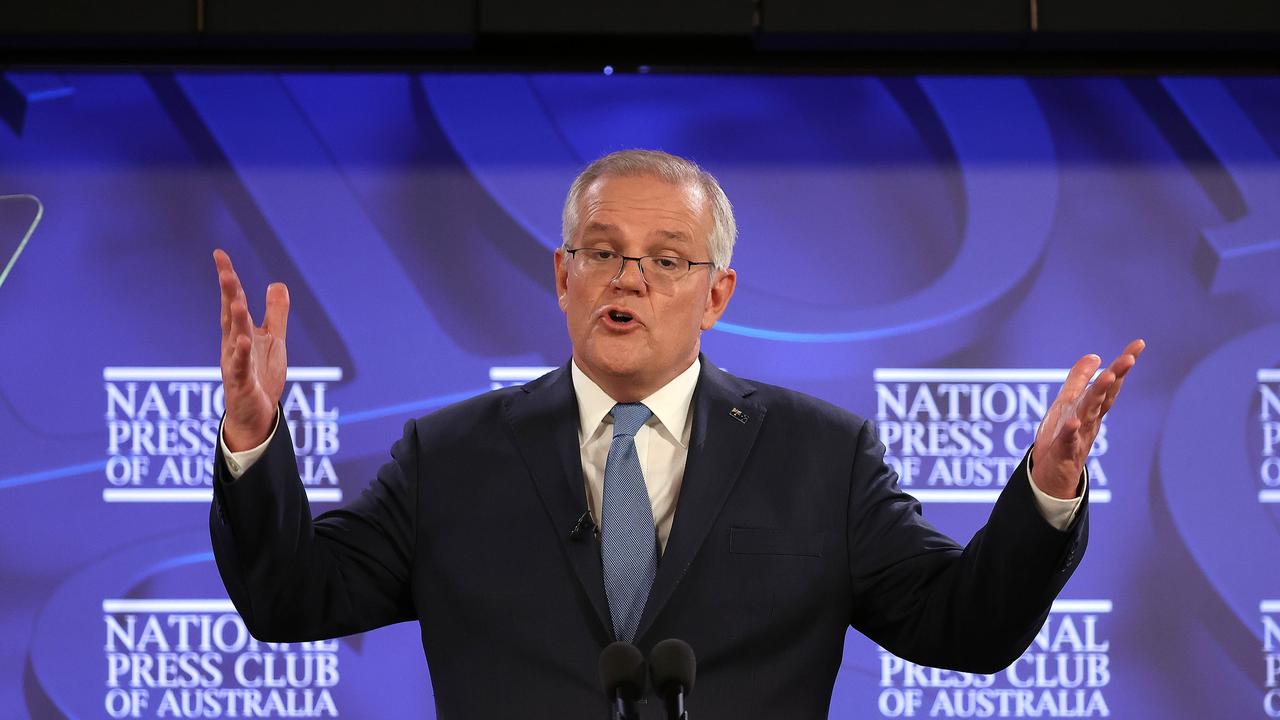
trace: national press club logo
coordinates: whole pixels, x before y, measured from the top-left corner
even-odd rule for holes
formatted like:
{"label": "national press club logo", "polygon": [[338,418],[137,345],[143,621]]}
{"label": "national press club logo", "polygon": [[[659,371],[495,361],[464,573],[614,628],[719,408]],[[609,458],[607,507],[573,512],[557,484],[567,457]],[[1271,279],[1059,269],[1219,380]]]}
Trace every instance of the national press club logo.
{"label": "national press club logo", "polygon": [[101,602],[106,641],[103,647],[106,675],[103,709],[110,718],[337,717],[339,713],[332,692],[340,679],[337,640],[297,643],[264,643],[254,639],[228,599],[107,598]]}
{"label": "national press club logo", "polygon": [[1280,718],[1280,599],[1265,599],[1260,602],[1259,608],[1263,633],[1262,653],[1264,666],[1264,684],[1263,707],[1266,717]]}
{"label": "national press club logo", "polygon": [[1258,430],[1261,436],[1261,455],[1259,469],[1259,484],[1258,499],[1260,503],[1280,503],[1280,455],[1276,454],[1280,447],[1280,369],[1258,369],[1256,374],[1259,399]]}
{"label": "national press club logo", "polygon": [[880,649],[878,711],[883,717],[978,718],[996,717],[1009,718],[1110,717],[1106,691],[1111,681],[1109,628],[1112,601],[1103,599],[1066,599],[1054,601],[1049,616],[1027,651],[1006,669],[991,676],[920,666]]}
{"label": "national press club logo", "polygon": [[[1276,454],[1280,446],[1280,370],[1272,368],[1257,369],[1256,378],[1259,397],[1258,430],[1261,436],[1258,501],[1264,504],[1280,503],[1280,457]],[[1265,599],[1260,601],[1259,608],[1263,634],[1262,652],[1264,667],[1263,711],[1267,717],[1280,718],[1280,599]]]}
{"label": "national press club logo", "polygon": [[[137,503],[210,502],[212,496],[213,458],[224,407],[220,368],[214,367],[104,367],[103,376],[106,405],[105,420],[107,444],[102,497],[108,503]],[[290,367],[281,403],[293,440],[300,475],[311,502],[340,502],[343,495],[332,459],[339,449],[339,409],[331,405],[327,392],[331,384],[342,381],[343,371],[338,367]]]}
{"label": "national press club logo", "polygon": [[343,696],[345,674],[358,659],[351,646],[340,640],[293,643],[262,642],[252,637],[222,587],[205,530],[198,529],[131,543],[86,564],[61,583],[38,614],[30,639],[27,690],[33,708],[56,706],[58,718],[265,718],[338,717],[356,712],[350,692]]}
{"label": "national press club logo", "polygon": [[[925,503],[993,503],[1032,442],[1040,422],[1052,403],[1069,371],[1060,369],[958,368],[879,368],[873,374],[876,402],[875,422],[881,442],[886,446],[885,462],[898,474],[900,487]],[[1091,503],[1109,503],[1112,495],[1102,460],[1109,446],[1105,419],[1087,461]]]}

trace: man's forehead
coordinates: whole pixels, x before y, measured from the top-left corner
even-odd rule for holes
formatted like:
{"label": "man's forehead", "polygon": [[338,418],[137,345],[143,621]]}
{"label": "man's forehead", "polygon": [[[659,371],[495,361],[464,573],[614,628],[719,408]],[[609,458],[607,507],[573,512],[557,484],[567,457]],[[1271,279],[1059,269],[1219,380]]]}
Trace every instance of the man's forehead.
{"label": "man's forehead", "polygon": [[707,199],[702,187],[695,183],[674,183],[655,175],[604,175],[595,179],[581,196],[585,203],[607,203],[627,201],[649,202],[669,204],[678,198],[678,204],[670,210],[690,210],[696,213],[707,208]]}
{"label": "man's forehead", "polygon": [[[616,224],[598,221],[591,221],[584,225],[583,230],[584,234],[598,234],[608,236],[622,235],[622,229]],[[651,231],[649,235],[673,242],[691,242],[692,239],[688,232],[677,229],[658,228]]]}
{"label": "man's forehead", "polygon": [[702,188],[695,184],[671,183],[660,177],[647,175],[633,176],[617,176],[607,175],[596,179],[580,197],[579,209],[582,222],[580,232],[620,233],[621,229],[611,216],[614,212],[635,210],[655,214],[659,227],[647,233],[672,240],[693,240],[691,235],[699,235],[710,229],[711,220],[710,205]]}

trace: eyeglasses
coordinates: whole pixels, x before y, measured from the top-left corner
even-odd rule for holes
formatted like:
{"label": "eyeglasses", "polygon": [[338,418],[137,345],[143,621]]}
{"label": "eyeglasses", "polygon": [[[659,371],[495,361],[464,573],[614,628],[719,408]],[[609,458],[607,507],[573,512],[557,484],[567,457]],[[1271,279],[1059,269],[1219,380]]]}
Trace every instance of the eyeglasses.
{"label": "eyeglasses", "polygon": [[576,276],[592,280],[611,280],[621,275],[628,260],[636,262],[645,282],[653,291],[667,294],[673,291],[677,283],[693,271],[694,267],[715,265],[710,261],[691,261],[677,256],[659,255],[636,257],[626,256],[611,250],[599,248],[564,248],[572,257],[571,266]]}

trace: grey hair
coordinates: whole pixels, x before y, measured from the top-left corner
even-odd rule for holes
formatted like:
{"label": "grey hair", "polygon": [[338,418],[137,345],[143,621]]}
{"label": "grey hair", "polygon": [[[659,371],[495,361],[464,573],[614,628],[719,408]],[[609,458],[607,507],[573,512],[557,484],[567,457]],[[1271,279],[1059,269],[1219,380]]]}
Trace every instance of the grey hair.
{"label": "grey hair", "polygon": [[631,149],[610,153],[589,164],[573,181],[565,201],[562,216],[562,243],[565,248],[570,248],[579,223],[578,211],[582,196],[600,177],[652,176],[674,185],[698,188],[707,200],[714,224],[706,243],[715,269],[728,269],[737,235],[737,228],[731,204],[715,177],[690,160],[658,150]]}

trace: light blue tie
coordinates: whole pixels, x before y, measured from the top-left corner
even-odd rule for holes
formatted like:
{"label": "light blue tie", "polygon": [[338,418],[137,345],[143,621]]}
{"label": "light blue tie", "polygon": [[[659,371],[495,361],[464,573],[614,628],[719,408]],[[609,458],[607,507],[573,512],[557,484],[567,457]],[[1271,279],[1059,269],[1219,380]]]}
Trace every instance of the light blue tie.
{"label": "light blue tie", "polygon": [[618,403],[611,412],[614,419],[612,440],[605,468],[601,530],[604,583],[616,639],[629,642],[633,641],[656,572],[657,546],[655,527],[650,500],[635,446],[634,436],[653,413],[642,403]]}

